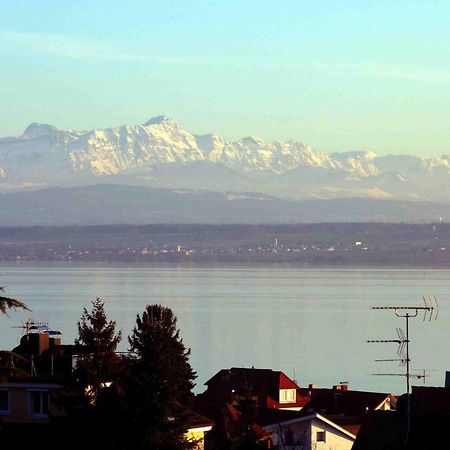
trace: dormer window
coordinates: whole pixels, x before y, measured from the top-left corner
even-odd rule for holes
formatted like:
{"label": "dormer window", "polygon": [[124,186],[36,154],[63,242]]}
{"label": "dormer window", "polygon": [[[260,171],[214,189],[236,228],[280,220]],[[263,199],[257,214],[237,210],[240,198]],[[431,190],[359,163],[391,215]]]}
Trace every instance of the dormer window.
{"label": "dormer window", "polygon": [[279,402],[282,403],[295,403],[296,401],[296,389],[280,389],[279,394]]}

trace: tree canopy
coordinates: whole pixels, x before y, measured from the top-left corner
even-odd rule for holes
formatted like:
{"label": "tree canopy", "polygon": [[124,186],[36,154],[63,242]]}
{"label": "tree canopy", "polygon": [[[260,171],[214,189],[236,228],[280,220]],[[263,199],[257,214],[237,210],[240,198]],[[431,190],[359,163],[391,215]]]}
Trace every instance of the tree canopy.
{"label": "tree canopy", "polygon": [[76,344],[82,347],[77,369],[84,385],[89,386],[94,400],[103,384],[114,381],[121,369],[120,366],[121,359],[116,355],[116,349],[121,340],[122,336],[120,331],[116,333],[116,322],[112,320],[108,321],[106,315],[104,308],[104,301],[97,297],[92,303],[92,310],[90,311],[84,308],[81,320],[77,323],[78,331],[78,337],[75,341]]}
{"label": "tree canopy", "polygon": [[129,448],[152,448],[156,450],[164,450],[190,448],[191,444],[186,439],[185,434],[188,428],[191,415],[189,407],[193,397],[192,391],[196,375],[189,363],[190,350],[185,348],[177,327],[177,320],[171,309],[160,305],[148,305],[142,315],[137,316],[135,328],[129,338],[130,352],[127,375],[124,381],[124,394],[125,416],[131,418],[126,425],[133,443]]}
{"label": "tree canopy", "polygon": [[[5,314],[7,314],[7,310],[10,309],[24,309],[29,311],[29,308],[21,301],[0,295],[0,313]],[[5,292],[5,288],[0,286],[0,292],[3,293]]]}

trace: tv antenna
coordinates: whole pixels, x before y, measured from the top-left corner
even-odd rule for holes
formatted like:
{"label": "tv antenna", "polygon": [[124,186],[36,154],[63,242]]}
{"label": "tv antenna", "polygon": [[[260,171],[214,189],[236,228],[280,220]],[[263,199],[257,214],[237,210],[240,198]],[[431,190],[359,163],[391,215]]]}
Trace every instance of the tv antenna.
{"label": "tv antenna", "polygon": [[397,355],[400,357],[392,361],[400,361],[400,365],[406,365],[406,373],[402,374],[396,373],[386,373],[372,374],[378,376],[402,376],[406,377],[407,402],[407,425],[405,437],[405,444],[409,438],[411,415],[410,392],[410,384],[411,378],[422,379],[424,383],[427,375],[424,369],[423,374],[419,375],[411,374],[410,367],[410,359],[409,346],[410,342],[409,333],[409,319],[418,317],[419,313],[423,313],[423,321],[429,321],[436,320],[438,316],[438,304],[435,296],[423,297],[424,306],[380,306],[372,307],[373,310],[389,310],[393,311],[397,317],[405,319],[406,327],[406,334],[401,328],[397,328],[397,333],[398,339],[382,340],[369,340],[368,343],[398,343]]}
{"label": "tv antenna", "polygon": [[34,321],[33,319],[29,319],[18,326],[13,326],[10,328],[16,328],[25,330],[25,335],[34,334],[47,334],[53,336],[61,335],[61,332],[58,330],[50,329],[47,321]]}
{"label": "tv antenna", "polygon": [[35,321],[32,319],[28,319],[27,321],[21,323],[23,324],[18,326],[13,326],[10,328],[17,328],[25,330],[25,334],[44,332],[49,329],[48,328],[48,322],[46,321]]}
{"label": "tv antenna", "polygon": [[406,374],[372,374],[380,376],[404,376],[406,379],[406,389],[408,396],[410,393],[410,382],[411,378],[415,378],[424,379],[426,376],[412,375],[410,369],[411,360],[409,350],[410,339],[409,334],[409,320],[416,317],[423,312],[423,321],[429,321],[436,320],[438,316],[438,304],[435,296],[423,297],[424,306],[376,306],[371,308],[374,310],[389,310],[393,311],[397,317],[405,319],[406,332],[401,328],[396,328],[398,339],[378,340],[369,340],[368,343],[397,343],[398,347],[397,354],[399,357],[395,359],[376,360],[376,362],[389,361],[398,361],[402,365],[406,365]]}

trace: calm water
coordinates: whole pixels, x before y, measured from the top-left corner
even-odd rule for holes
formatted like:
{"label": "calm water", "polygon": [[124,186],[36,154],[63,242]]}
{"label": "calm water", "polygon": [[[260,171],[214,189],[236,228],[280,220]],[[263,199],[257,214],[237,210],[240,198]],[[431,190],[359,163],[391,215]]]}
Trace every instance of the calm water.
{"label": "calm water", "polygon": [[[136,316],[150,303],[159,303],[172,308],[176,314],[185,344],[192,349],[191,363],[198,374],[196,391],[201,391],[203,383],[219,369],[234,366],[278,369],[297,379],[300,385],[315,383],[321,386],[329,386],[341,381],[348,381],[351,388],[379,390],[400,393],[404,390],[404,379],[400,377],[377,377],[370,374],[378,372],[403,372],[397,363],[374,363],[375,358],[396,358],[397,344],[367,344],[366,339],[396,339],[396,327],[404,327],[404,321],[385,311],[370,311],[373,305],[421,304],[423,295],[436,295],[440,305],[439,320],[429,323],[418,318],[411,322],[411,353],[413,369],[428,369],[428,385],[443,385],[445,369],[450,369],[450,270],[348,269],[304,269],[289,267],[128,267],[107,266],[79,267],[62,265],[44,265],[0,266],[2,284],[6,285],[8,295],[24,300],[34,312],[13,312],[7,317],[0,317],[1,348],[13,348],[20,337],[20,330],[11,328],[30,317],[36,320],[48,320],[51,327],[61,329],[64,343],[73,343],[83,306],[89,306],[90,299],[98,297],[105,299],[108,316],[115,320],[125,336],[132,330]],[[127,349],[125,339],[120,350]]]}

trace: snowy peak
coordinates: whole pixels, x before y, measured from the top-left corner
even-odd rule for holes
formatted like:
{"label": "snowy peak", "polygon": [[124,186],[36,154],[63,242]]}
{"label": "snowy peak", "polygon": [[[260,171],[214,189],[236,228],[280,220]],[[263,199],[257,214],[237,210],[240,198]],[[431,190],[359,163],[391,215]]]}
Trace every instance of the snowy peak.
{"label": "snowy peak", "polygon": [[166,126],[179,127],[177,123],[172,119],[164,115],[160,115],[152,118],[142,125],[146,127],[154,125],[162,125]]}
{"label": "snowy peak", "polygon": [[167,187],[185,189],[238,190],[258,192],[285,198],[309,198],[370,197],[402,199],[438,199],[447,201],[450,188],[450,155],[445,155],[440,158],[427,159],[409,155],[390,155],[378,156],[372,152],[360,151],[326,154],[318,152],[310,146],[299,141],[267,142],[255,136],[248,136],[233,142],[213,134],[196,135],[184,129],[171,118],[161,115],[152,118],[143,124],[96,129],[88,131],[60,130],[48,124],[31,123],[21,137],[0,139],[0,187],[30,184],[55,185],[100,182],[109,183],[111,179],[157,187]]}
{"label": "snowy peak", "polygon": [[43,124],[34,122],[29,125],[25,130],[23,134],[23,136],[30,138],[44,136],[53,134],[58,131],[57,128],[51,125],[47,124]]}
{"label": "snowy peak", "polygon": [[346,151],[348,152],[331,153],[333,154],[328,155],[333,159],[341,161],[345,161],[350,159],[355,160],[366,161],[370,161],[376,158],[377,157],[376,153],[375,153],[371,151]]}

